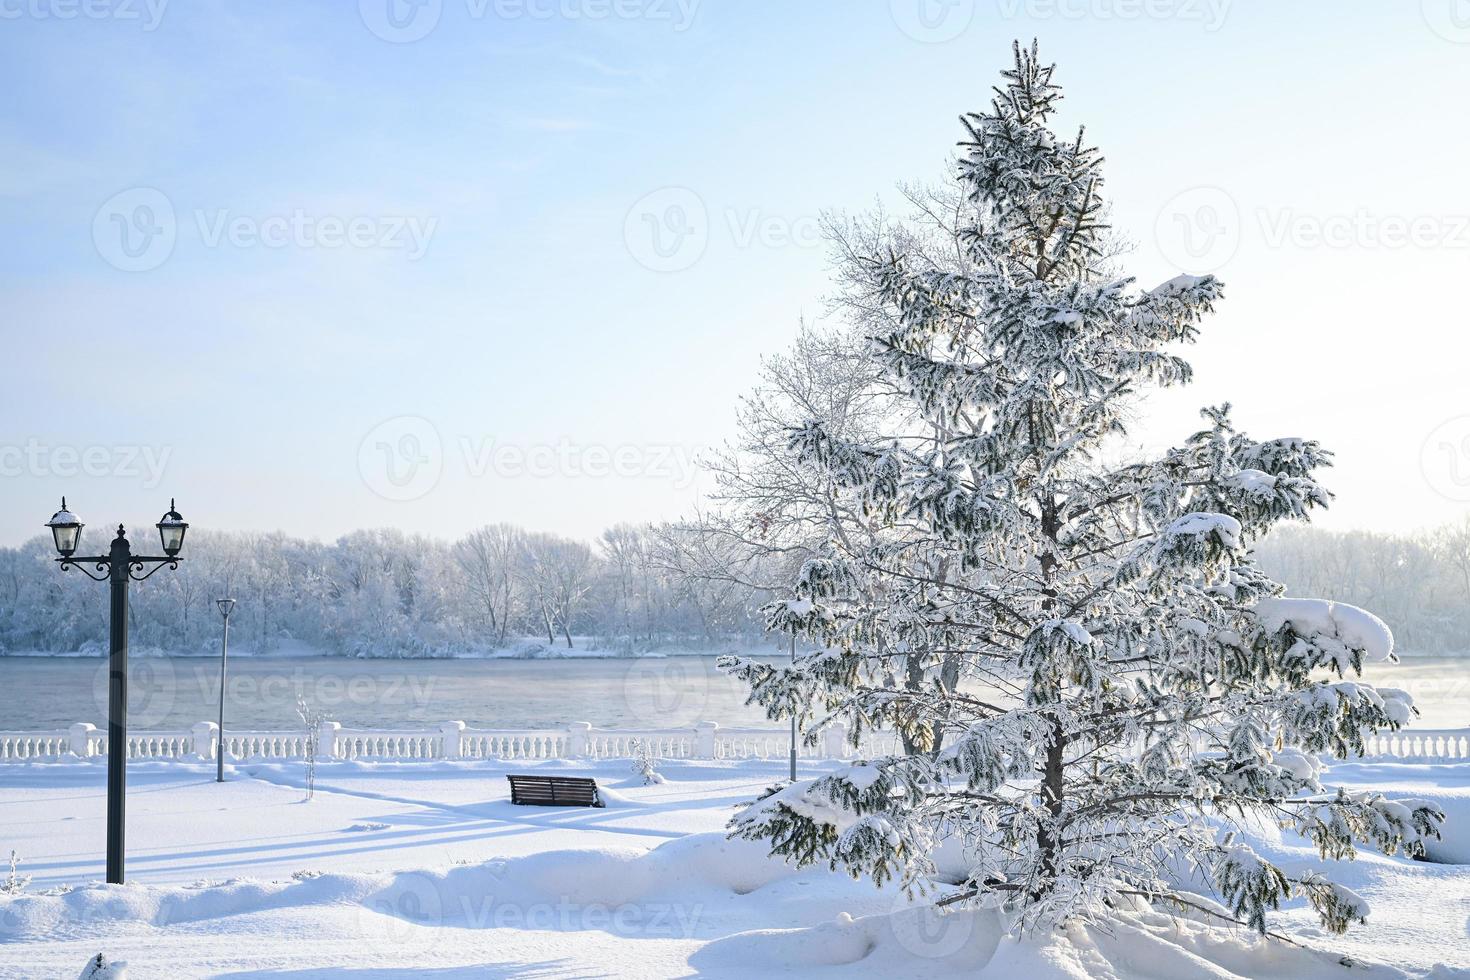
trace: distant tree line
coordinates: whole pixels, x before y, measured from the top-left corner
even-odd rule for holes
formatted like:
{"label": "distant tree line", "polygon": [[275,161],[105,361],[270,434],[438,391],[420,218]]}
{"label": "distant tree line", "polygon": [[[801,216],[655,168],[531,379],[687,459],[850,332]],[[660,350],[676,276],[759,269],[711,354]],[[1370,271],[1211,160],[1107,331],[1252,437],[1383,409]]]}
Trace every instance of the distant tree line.
{"label": "distant tree line", "polygon": [[[768,504],[735,520],[701,518],[682,525],[616,525],[590,543],[502,524],[481,527],[453,544],[391,530],[357,531],[330,544],[262,533],[192,532],[179,570],[164,570],[131,592],[131,639],[134,647],[203,654],[218,644],[219,622],[213,599],[228,593],[238,600],[231,635],[240,648],[263,653],[298,644],[333,655],[431,658],[515,647],[580,648],[588,645],[630,653],[676,646],[701,649],[761,639],[761,606],[788,583],[810,551],[794,529],[804,529],[803,511]],[[1274,532],[1258,548],[1261,566],[1297,595],[1333,598],[1374,610],[1392,626],[1400,649],[1421,653],[1470,653],[1470,526],[1469,522],[1411,535],[1291,527]],[[17,548],[0,548],[0,654],[105,651],[108,610],[104,587],[56,566],[49,537],[38,537]],[[770,472],[726,471],[775,489],[772,498],[797,499]]]}
{"label": "distant tree line", "polygon": [[[324,543],[275,534],[193,531],[178,571],[163,570],[131,591],[131,640],[135,648],[207,653],[217,645],[221,626],[213,600],[226,593],[239,601],[232,619],[232,644],[262,653],[297,645],[345,656],[432,657],[516,647],[596,647],[627,652],[677,645],[701,648],[758,638],[762,629],[755,611],[766,598],[735,582],[688,575],[678,571],[688,532],[671,526],[619,525],[606,530],[593,544],[498,523],[477,529],[453,544],[391,530],[364,530]],[[17,548],[0,548],[0,653],[102,651],[107,644],[108,608],[105,589],[76,570],[59,571],[49,538],[38,537]]]}

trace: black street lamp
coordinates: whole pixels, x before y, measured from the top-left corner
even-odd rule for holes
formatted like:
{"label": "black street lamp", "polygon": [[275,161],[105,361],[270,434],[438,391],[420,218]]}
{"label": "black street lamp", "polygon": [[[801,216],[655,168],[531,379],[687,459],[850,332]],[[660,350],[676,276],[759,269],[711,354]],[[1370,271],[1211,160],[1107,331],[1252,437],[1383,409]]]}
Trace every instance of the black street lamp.
{"label": "black street lamp", "polygon": [[52,532],[62,570],[78,567],[92,580],[111,582],[109,673],[107,838],[106,881],[111,884],[124,883],[125,771],[127,748],[127,692],[128,598],[130,581],[142,581],[165,565],[176,570],[188,525],[174,508],[174,503],[157,525],[165,557],[133,555],[123,525],[119,525],[108,555],[74,558],[83,525],[68,509],[64,497],[61,508],[46,525]]}
{"label": "black street lamp", "polygon": [[224,729],[224,711],[226,680],[226,668],[229,626],[229,618],[237,600],[232,598],[221,598],[216,600],[216,605],[222,616],[223,622],[218,720],[217,745],[216,749],[217,763],[217,782],[223,783]]}

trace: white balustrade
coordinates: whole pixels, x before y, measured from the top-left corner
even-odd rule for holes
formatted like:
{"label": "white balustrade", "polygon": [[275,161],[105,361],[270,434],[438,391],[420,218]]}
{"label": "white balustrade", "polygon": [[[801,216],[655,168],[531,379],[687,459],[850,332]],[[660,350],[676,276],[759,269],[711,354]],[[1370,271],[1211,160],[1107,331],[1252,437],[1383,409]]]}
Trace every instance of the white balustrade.
{"label": "white balustrade", "polygon": [[[234,731],[226,729],[224,740],[225,761],[238,762],[255,759],[260,760],[299,758],[304,757],[307,738],[305,732],[263,732]],[[319,748],[319,756],[323,754]]]}
{"label": "white balustrade", "polygon": [[0,761],[19,761],[62,754],[70,751],[71,742],[69,733],[53,732],[9,732],[0,734]]}
{"label": "white balustrade", "polygon": [[568,749],[573,740],[573,733],[565,730],[525,731],[492,731],[467,729],[461,733],[460,757],[466,759],[537,759],[576,756]]}
{"label": "white balustrade", "polygon": [[1408,761],[1453,762],[1470,761],[1470,729],[1402,729],[1396,732],[1383,732],[1365,739],[1365,755],[1369,757],[1390,757]]}
{"label": "white balustrade", "polygon": [[[462,722],[447,722],[428,730],[386,730],[345,728],[334,722],[323,722],[317,734],[318,759],[369,760],[508,760],[628,758],[643,750],[658,759],[784,760],[789,752],[789,731],[775,728],[727,728],[708,721],[680,730],[606,730],[581,722],[544,730],[489,730],[468,728]],[[0,763],[106,757],[107,733],[87,723],[56,731],[0,732]],[[1365,759],[1442,763],[1470,762],[1470,729],[1407,729],[1370,736],[1365,743]],[[213,723],[202,722],[185,731],[131,732],[127,740],[128,759],[212,759],[219,736]],[[902,744],[895,732],[864,731],[857,751],[849,744],[845,726],[836,722],[819,732],[812,745],[803,737],[797,748],[801,759],[873,758],[902,752]],[[307,753],[310,742],[306,732],[226,730],[222,744],[228,761],[300,759]]]}

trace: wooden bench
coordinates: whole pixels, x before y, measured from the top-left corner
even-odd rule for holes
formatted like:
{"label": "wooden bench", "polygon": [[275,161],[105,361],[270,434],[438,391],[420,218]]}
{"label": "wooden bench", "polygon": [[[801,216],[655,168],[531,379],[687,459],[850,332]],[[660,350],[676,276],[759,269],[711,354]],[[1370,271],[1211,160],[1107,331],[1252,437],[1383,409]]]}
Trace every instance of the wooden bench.
{"label": "wooden bench", "polygon": [[604,807],[594,779],[578,777],[520,775],[506,775],[511,787],[511,802],[515,805]]}

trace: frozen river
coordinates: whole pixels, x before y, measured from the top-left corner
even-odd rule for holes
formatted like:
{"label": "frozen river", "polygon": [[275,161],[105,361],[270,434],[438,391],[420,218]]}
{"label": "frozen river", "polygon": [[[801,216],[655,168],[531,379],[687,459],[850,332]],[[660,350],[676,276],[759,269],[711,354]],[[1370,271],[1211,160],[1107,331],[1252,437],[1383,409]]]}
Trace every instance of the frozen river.
{"label": "frozen river", "polygon": [[[716,657],[681,657],[538,660],[368,660],[327,657],[231,657],[227,681],[226,724],[238,729],[285,730],[297,727],[296,706],[298,695],[346,727],[417,728],[457,719],[472,727],[519,729],[560,726],[578,720],[609,728],[681,728],[707,719],[730,725],[766,724],[761,711],[744,707],[745,687],[716,669]],[[80,720],[105,725],[107,700],[106,658],[0,657],[0,690],[4,691],[0,730],[62,729]],[[130,664],[130,727],[137,729],[181,729],[216,717],[220,679],[218,658],[135,657]]]}
{"label": "frozen river", "polygon": [[[705,719],[729,726],[770,724],[758,710],[744,706],[745,687],[716,670],[714,657],[684,656],[663,658],[534,660],[358,660],[314,657],[231,658],[227,696],[227,725],[240,729],[288,730],[296,727],[295,707],[298,694],[347,727],[418,728],[453,719],[481,728],[537,728],[581,721],[608,728],[683,728]],[[106,717],[106,665],[102,658],[0,657],[0,730],[57,730],[83,720],[103,727]],[[133,729],[181,729],[216,716],[220,669],[216,658],[134,658],[131,671],[130,722]],[[1406,657],[1401,664],[1370,666],[1369,682],[1409,690],[1424,713],[1417,727],[1470,727],[1470,659]]]}

